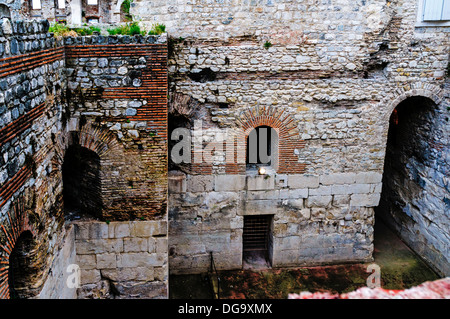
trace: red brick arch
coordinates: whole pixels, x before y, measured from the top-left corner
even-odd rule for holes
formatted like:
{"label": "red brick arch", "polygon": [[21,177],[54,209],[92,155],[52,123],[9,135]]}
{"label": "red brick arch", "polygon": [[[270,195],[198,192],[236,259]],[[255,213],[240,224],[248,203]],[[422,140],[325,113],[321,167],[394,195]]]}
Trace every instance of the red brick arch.
{"label": "red brick arch", "polygon": [[[244,136],[240,137],[246,139],[252,130],[260,126],[267,126],[275,129],[278,134],[278,166],[277,173],[304,173],[307,164],[299,162],[294,150],[299,150],[305,147],[305,141],[300,139],[300,133],[298,129],[297,122],[289,109],[284,107],[264,106],[257,106],[242,110],[236,117],[237,125],[239,130]],[[246,165],[241,163],[226,163],[226,174],[240,174],[245,173]]]}
{"label": "red brick arch", "polygon": [[0,225],[0,232],[3,239],[0,243],[0,299],[10,299],[10,292],[8,280],[9,266],[9,258],[15,246],[18,239],[23,232],[30,231],[34,238],[37,233],[35,228],[31,224],[23,201],[19,201],[14,204],[12,209],[7,212],[8,221],[9,227],[5,227],[5,223]]}

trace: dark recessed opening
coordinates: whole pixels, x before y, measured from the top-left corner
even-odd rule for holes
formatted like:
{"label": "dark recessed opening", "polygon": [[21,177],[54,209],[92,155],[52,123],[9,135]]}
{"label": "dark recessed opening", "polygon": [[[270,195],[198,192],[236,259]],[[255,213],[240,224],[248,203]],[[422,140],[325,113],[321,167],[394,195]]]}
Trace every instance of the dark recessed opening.
{"label": "dark recessed opening", "polygon": [[72,145],[67,150],[62,168],[63,178],[63,194],[66,219],[78,219],[83,216],[87,216],[97,218],[101,218],[102,208],[101,186],[100,175],[100,158],[96,153],[86,148],[76,145]]}
{"label": "dark recessed opening", "polygon": [[247,147],[246,160],[247,168],[257,168],[261,166],[271,166],[273,162],[274,148],[274,140],[276,137],[276,133],[274,129],[270,127],[266,126],[259,126],[252,131],[247,138]]}
{"label": "dark recessed opening", "polygon": [[35,248],[34,250],[36,244],[32,234],[30,231],[24,231],[19,237],[9,257],[8,281],[10,296],[11,299],[25,299],[33,297],[38,293],[36,287],[33,287],[33,283],[37,281],[36,277],[39,260],[36,255]]}
{"label": "dark recessed opening", "polygon": [[272,225],[273,215],[258,215],[256,216],[244,216],[243,243],[243,259],[244,265],[260,266],[265,267],[270,266],[272,257]]}

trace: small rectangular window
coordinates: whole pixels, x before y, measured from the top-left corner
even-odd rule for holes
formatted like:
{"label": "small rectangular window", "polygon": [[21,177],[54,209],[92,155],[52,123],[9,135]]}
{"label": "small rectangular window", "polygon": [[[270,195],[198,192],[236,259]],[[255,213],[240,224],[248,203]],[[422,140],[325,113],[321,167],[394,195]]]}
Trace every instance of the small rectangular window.
{"label": "small rectangular window", "polygon": [[424,0],[423,15],[423,21],[439,21],[450,20],[450,0]]}
{"label": "small rectangular window", "polygon": [[98,0],[87,0],[87,4],[90,5],[97,5],[98,4]]}
{"label": "small rectangular window", "polygon": [[32,9],[35,10],[40,10],[41,8],[41,0],[32,0]]}
{"label": "small rectangular window", "polygon": [[58,9],[65,9],[65,0],[58,0]]}

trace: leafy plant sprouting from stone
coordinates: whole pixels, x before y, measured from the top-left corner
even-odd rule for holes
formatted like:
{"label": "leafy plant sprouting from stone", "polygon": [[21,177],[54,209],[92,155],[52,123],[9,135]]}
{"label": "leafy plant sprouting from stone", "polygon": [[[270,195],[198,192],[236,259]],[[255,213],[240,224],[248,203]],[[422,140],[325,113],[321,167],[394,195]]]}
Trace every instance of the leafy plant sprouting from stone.
{"label": "leafy plant sprouting from stone", "polygon": [[268,48],[272,47],[272,43],[270,41],[266,41],[264,44],[264,48],[266,49],[270,49]]}
{"label": "leafy plant sprouting from stone", "polygon": [[144,35],[146,34],[146,30],[142,30],[137,21],[133,21],[135,22],[130,22],[116,27],[107,29],[107,32],[111,35]]}
{"label": "leafy plant sprouting from stone", "polygon": [[91,35],[95,32],[101,33],[101,29],[99,27],[93,26],[92,25],[90,26],[81,28],[77,28],[73,29],[78,35],[82,36]]}
{"label": "leafy plant sprouting from stone", "polygon": [[68,27],[65,23],[58,22],[53,24],[49,27],[49,32],[54,34],[55,37],[66,36],[78,36],[78,34],[73,30]]}
{"label": "leafy plant sprouting from stone", "polygon": [[166,26],[163,24],[154,24],[148,34],[151,35],[159,35],[165,32]]}
{"label": "leafy plant sprouting from stone", "polygon": [[72,28],[68,27],[65,23],[58,22],[53,24],[49,27],[49,32],[54,33],[54,36],[58,37],[63,36],[82,36],[91,35],[95,32],[101,32],[101,28],[94,26],[90,26],[86,27],[87,25],[83,27],[77,28]]}

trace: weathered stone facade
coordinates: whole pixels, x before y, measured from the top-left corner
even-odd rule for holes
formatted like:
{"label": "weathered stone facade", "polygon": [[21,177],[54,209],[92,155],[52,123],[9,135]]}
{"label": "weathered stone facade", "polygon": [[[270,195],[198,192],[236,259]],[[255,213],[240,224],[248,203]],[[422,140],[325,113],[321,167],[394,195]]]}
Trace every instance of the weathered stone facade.
{"label": "weathered stone facade", "polygon": [[[243,268],[246,223],[254,216],[267,217],[269,237],[267,251],[271,267],[288,267],[332,263],[368,261],[372,260],[375,217],[382,217],[442,275],[449,275],[449,100],[449,28],[441,22],[416,28],[420,1],[344,0],[262,1],[135,1],[130,12],[146,24],[165,23],[171,37],[88,36],[58,40],[48,33],[49,21],[0,21],[0,229],[0,297],[55,298],[168,298],[168,273],[199,273],[209,270],[211,251],[218,269]],[[238,159],[247,146],[245,140],[257,127],[271,127],[277,139],[271,146],[273,160],[264,175]],[[202,160],[187,164],[169,162],[171,132],[180,125],[192,132],[192,158]],[[79,265],[82,279],[78,290],[67,286],[69,265]],[[82,214],[64,205],[71,198],[63,193],[72,187],[75,207],[77,197],[85,203]],[[227,144],[220,138],[226,131],[238,132],[240,140]],[[80,174],[63,167],[72,162]],[[233,156],[228,159],[227,146],[232,146]]]}
{"label": "weathered stone facade", "polygon": [[81,288],[78,292],[78,298],[130,298],[134,297],[145,298],[167,298],[168,294],[167,233],[167,221],[146,221],[112,222],[75,222],[76,263],[81,267]]}
{"label": "weathered stone facade", "polygon": [[[241,128],[256,127],[281,118],[298,140],[280,148],[278,157],[295,156],[295,166],[281,163],[276,171],[265,179],[245,172],[245,166],[230,166],[223,151],[216,151],[212,164],[179,166],[183,173],[173,172],[169,180],[171,188],[169,199],[169,244],[171,272],[200,272],[208,269],[209,251],[213,252],[219,268],[240,268],[242,264],[242,236],[244,215],[253,214],[273,214],[273,266],[289,266],[347,261],[370,260],[373,248],[374,208],[379,205],[390,115],[399,104],[410,97],[421,96],[437,107],[434,117],[438,142],[431,145],[436,153],[448,153],[448,93],[446,89],[448,62],[448,29],[440,22],[417,28],[419,1],[220,1],[135,1],[131,12],[147,23],[164,23],[173,39],[169,63],[172,116],[184,115],[186,127],[193,128],[195,120],[203,119],[203,141],[205,145],[226,128]],[[400,225],[410,230],[408,244],[428,253],[422,254],[440,273],[448,274],[448,205],[448,162],[445,155],[437,157],[432,169],[424,169],[418,174],[426,176],[427,184],[418,196],[424,199],[409,221]],[[429,222],[435,225],[437,235],[429,234],[427,230]],[[425,210],[430,196],[439,204]],[[430,208],[434,217],[421,221]]]}
{"label": "weathered stone facade", "polygon": [[64,50],[62,42],[57,40],[48,32],[48,21],[12,22],[4,17],[1,27],[3,37],[1,60],[1,106],[0,141],[2,150],[1,165],[1,211],[0,216],[2,249],[0,254],[2,263],[0,293],[2,297],[9,296],[8,283],[8,260],[16,243],[24,233],[32,234],[34,240],[31,248],[33,253],[27,266],[21,265],[30,282],[26,288],[21,285],[14,288],[20,296],[34,297],[43,286],[48,276],[48,270],[59,250],[64,236],[64,221],[60,193],[62,185],[60,175],[52,161],[55,151],[54,144],[57,132],[61,130],[59,118],[64,104],[63,93],[65,88],[64,65]]}
{"label": "weathered stone facade", "polygon": [[[96,298],[168,298],[167,217],[167,47],[165,37],[96,37],[56,39],[48,31],[49,21],[14,21],[4,18],[1,22],[1,47],[0,84],[1,94],[0,141],[2,149],[1,165],[0,266],[0,297],[5,298]],[[89,216],[90,210],[68,207],[69,197],[64,192],[65,188],[85,203],[91,200],[97,211]],[[66,283],[77,274],[77,268],[81,275],[80,289]],[[94,154],[98,159],[95,165],[85,159],[79,149]],[[79,171],[73,173],[66,165],[75,165]],[[72,221],[81,218],[90,222]],[[94,177],[100,181],[94,186]]]}
{"label": "weathered stone facade", "polygon": [[121,5],[124,0],[98,0],[96,4],[90,3],[86,0],[40,0],[40,8],[33,8],[32,0],[23,1],[17,0],[2,0],[0,4],[4,2],[10,7],[15,18],[25,19],[45,19],[51,22],[66,22],[70,25],[79,25],[88,23],[97,24],[108,24],[121,21]]}

